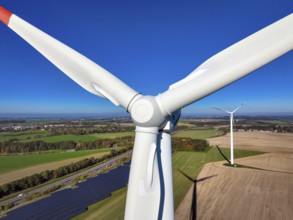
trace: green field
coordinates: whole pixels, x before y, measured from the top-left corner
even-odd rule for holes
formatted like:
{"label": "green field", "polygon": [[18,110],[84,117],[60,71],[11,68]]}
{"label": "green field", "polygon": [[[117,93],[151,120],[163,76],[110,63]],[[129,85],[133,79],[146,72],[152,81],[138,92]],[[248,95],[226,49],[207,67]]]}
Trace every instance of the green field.
{"label": "green field", "polygon": [[0,156],[0,174],[6,173],[9,172],[20,169],[34,166],[52,162],[56,162],[80,157],[89,156],[93,154],[101,153],[110,151],[110,149],[103,149],[101,150],[95,150],[81,151],[73,152],[55,151],[50,153],[32,154],[17,155],[7,156]]}
{"label": "green field", "polygon": [[97,139],[110,139],[118,137],[133,136],[134,134],[134,132],[117,132],[115,133],[104,133],[85,135],[69,135],[51,136],[42,138],[38,138],[26,140],[23,142],[35,141],[40,140],[49,143],[53,143],[69,141],[76,141],[85,142],[94,141]]}
{"label": "green field", "polygon": [[[207,153],[199,152],[176,152],[173,156],[173,167],[174,189],[174,195],[175,211],[178,206],[184,197],[191,186],[192,182],[182,175],[178,170],[181,170],[192,178],[196,178],[205,163],[223,160],[222,156],[219,153],[216,148],[211,148]],[[88,211],[74,218],[74,220],[93,219],[107,220],[110,219],[124,219],[124,213],[126,194],[126,187],[125,187],[113,193],[112,192],[112,196],[88,207]],[[251,156],[255,155],[260,154],[260,152],[256,152],[239,150],[234,150],[235,158]],[[229,155],[229,149],[223,149],[224,154]]]}
{"label": "green field", "polygon": [[103,133],[84,135],[66,135],[50,136],[50,131],[45,131],[35,130],[33,131],[24,131],[18,132],[0,133],[0,142],[5,141],[11,140],[12,139],[16,139],[23,142],[42,141],[50,143],[53,143],[69,141],[76,141],[85,142],[94,141],[97,139],[109,139],[118,137],[133,136],[134,136],[134,132],[121,132],[107,133]]}
{"label": "green field", "polygon": [[38,130],[28,130],[28,131],[10,132],[4,133],[0,133],[0,142],[5,141],[7,141],[11,139],[26,140],[34,139],[37,138],[49,136],[50,132],[45,130],[44,131]]}
{"label": "green field", "polygon": [[185,130],[177,133],[172,136],[177,137],[183,137],[195,139],[205,139],[217,136],[220,136],[224,134],[222,131],[213,129],[201,129],[199,130]]}
{"label": "green field", "polygon": [[[36,130],[34,131],[10,132],[8,133],[0,134],[0,141],[6,141],[12,139],[16,139],[23,142],[42,141],[49,143],[55,143],[59,142],[72,141],[87,142],[94,141],[97,139],[109,139],[119,137],[134,136],[134,132],[130,131],[131,132],[125,132],[103,133],[83,135],[66,135],[50,136],[50,131],[44,131]],[[204,139],[217,136],[223,135],[222,131],[211,129],[201,129],[195,130],[186,130],[177,132],[172,136],[177,137],[184,137],[196,139]]]}

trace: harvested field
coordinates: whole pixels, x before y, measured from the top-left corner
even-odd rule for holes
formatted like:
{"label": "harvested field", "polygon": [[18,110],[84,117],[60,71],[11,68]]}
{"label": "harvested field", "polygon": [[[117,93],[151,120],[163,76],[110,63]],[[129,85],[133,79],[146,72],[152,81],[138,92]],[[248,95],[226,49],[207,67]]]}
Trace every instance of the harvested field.
{"label": "harvested field", "polygon": [[[236,162],[241,164],[242,165],[243,165],[260,168],[261,169],[268,170],[276,172],[292,174],[293,176],[293,154],[287,153],[267,153],[267,154],[255,156],[239,159],[236,160]],[[293,184],[292,187],[293,189]]]}
{"label": "harvested field", "polygon": [[[293,174],[289,175],[285,173],[279,172],[265,171],[250,169],[223,167],[221,163],[214,163],[210,164],[207,164],[199,175],[199,179],[205,177],[216,175],[212,178],[198,183],[197,193],[197,213],[198,219],[293,219]],[[267,157],[265,154],[263,160],[267,163]],[[258,156],[259,161],[263,159]],[[236,162],[241,163],[241,159]]]}
{"label": "harvested field", "polygon": [[[234,132],[234,146],[236,149],[251,150],[261,151],[265,152],[286,153],[293,153],[293,133],[284,133],[262,132]],[[230,148],[230,133],[224,136],[207,139],[210,145],[221,145],[219,147]]]}
{"label": "harvested field", "polygon": [[[249,158],[237,159],[237,163],[252,166],[255,161],[260,164],[260,168],[264,168],[264,164],[270,164],[271,171],[242,168],[234,168],[223,166],[223,162],[218,162],[206,164],[199,175],[196,189],[197,193],[197,200],[196,205],[197,219],[255,219],[259,220],[276,219],[293,219],[293,181],[292,156],[283,162],[284,169],[278,168],[274,169],[273,165],[276,161],[270,163],[270,158],[278,157],[282,159],[281,155],[276,155],[272,153],[252,157],[252,163],[250,163]],[[193,187],[191,187],[188,193],[176,211],[176,220],[189,219],[191,205],[192,201]],[[283,158],[287,158],[284,153]]]}
{"label": "harvested field", "polygon": [[[198,176],[194,194],[194,188],[193,185],[177,209],[175,215],[175,220],[189,219],[193,195],[195,195],[196,203],[193,208],[197,218],[201,220],[210,219],[255,219],[259,220],[276,219],[293,219],[293,134],[262,132],[236,132],[234,141],[236,148],[241,149],[274,152],[235,160],[239,164],[249,166],[254,168],[235,168],[223,166],[223,162],[217,162],[206,164]],[[221,144],[221,147],[230,147],[230,142],[229,135],[225,136],[209,139],[211,145]]]}

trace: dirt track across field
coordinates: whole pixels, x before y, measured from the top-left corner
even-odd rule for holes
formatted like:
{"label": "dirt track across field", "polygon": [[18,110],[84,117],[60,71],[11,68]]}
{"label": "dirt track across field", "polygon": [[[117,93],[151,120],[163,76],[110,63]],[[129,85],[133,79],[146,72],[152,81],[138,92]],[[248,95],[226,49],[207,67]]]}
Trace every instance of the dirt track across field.
{"label": "dirt track across field", "polygon": [[[197,179],[196,188],[192,186],[184,199],[176,211],[175,218],[177,220],[189,219],[193,195],[196,202],[193,207],[193,212],[196,213],[197,218],[192,218],[197,220],[220,219],[235,219],[239,220],[254,219],[258,220],[279,219],[293,219],[293,134],[280,134],[270,133],[254,132],[252,133],[238,133],[238,139],[242,140],[241,137],[246,140],[235,144],[237,148],[255,150],[264,150],[272,153],[265,154],[246,158],[236,159],[236,163],[256,168],[234,168],[223,166],[224,161],[206,164],[200,173]],[[223,137],[221,146],[224,147],[224,143],[225,137]],[[218,141],[222,137],[212,139]],[[227,146],[229,147],[229,138]]]}

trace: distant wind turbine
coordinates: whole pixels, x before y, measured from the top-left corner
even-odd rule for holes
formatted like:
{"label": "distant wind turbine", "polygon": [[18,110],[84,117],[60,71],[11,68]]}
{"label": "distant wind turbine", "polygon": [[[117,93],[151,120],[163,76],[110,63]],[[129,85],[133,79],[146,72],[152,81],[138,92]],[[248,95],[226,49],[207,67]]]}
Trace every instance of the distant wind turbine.
{"label": "distant wind turbine", "polygon": [[230,114],[230,164],[233,165],[234,163],[234,152],[233,131],[234,115],[235,112],[240,109],[243,105],[242,103],[241,105],[236,108],[236,109],[232,111],[228,111],[220,108],[215,108],[214,106],[214,109],[216,109],[220,111],[226,112],[226,113]]}

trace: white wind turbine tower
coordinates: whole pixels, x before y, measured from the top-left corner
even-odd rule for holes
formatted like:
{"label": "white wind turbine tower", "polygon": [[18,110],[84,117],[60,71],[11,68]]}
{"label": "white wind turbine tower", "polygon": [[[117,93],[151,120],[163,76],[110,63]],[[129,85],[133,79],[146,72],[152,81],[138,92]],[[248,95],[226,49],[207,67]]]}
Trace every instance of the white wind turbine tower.
{"label": "white wind turbine tower", "polygon": [[234,115],[235,112],[240,109],[243,105],[242,103],[241,105],[234,110],[233,111],[229,111],[219,108],[213,108],[218,110],[221,111],[222,111],[229,114],[230,116],[230,159],[231,165],[234,165],[234,148],[233,131]]}
{"label": "white wind turbine tower", "polygon": [[170,86],[168,90],[156,96],[145,96],[134,90],[119,79],[89,59],[62,43],[38,29],[4,8],[0,6],[0,20],[30,44],[69,77],[89,92],[109,100],[115,105],[123,107],[131,116],[136,126],[136,130],[128,188],[125,215],[126,220],[150,220],[161,219],[170,220],[174,219],[173,190],[171,144],[171,134],[180,116],[180,109],[215,92],[293,49],[293,13],[286,17],[259,31],[231,46],[207,60],[184,79]]}

